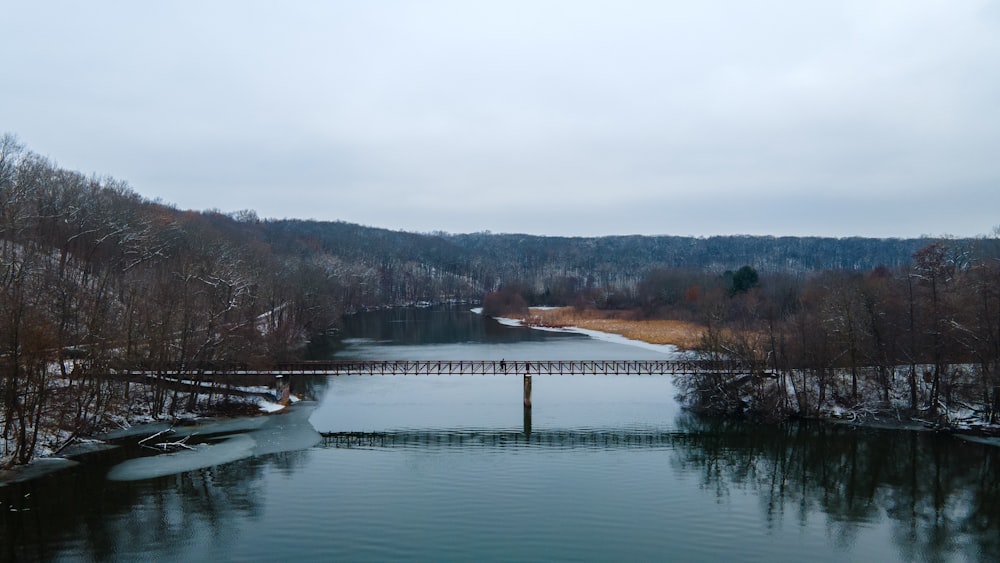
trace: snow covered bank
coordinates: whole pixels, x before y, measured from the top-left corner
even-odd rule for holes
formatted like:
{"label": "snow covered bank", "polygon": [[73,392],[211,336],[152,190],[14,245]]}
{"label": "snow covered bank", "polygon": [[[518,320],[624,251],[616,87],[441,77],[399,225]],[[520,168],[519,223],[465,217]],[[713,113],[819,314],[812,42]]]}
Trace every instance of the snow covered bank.
{"label": "snow covered bank", "polygon": [[[632,339],[616,334],[571,326],[563,327],[553,327],[526,325],[522,320],[518,319],[499,317],[493,317],[500,325],[512,327],[525,327],[542,331],[580,334],[588,336],[594,339],[617,344],[627,345],[654,351],[673,356],[678,356],[682,354],[676,346],[667,344],[653,344],[638,340]],[[470,310],[477,314],[482,314],[482,308],[475,308]]]}
{"label": "snow covered bank", "polygon": [[[679,399],[691,410],[711,415],[743,417],[776,421],[800,418],[816,419],[866,427],[912,430],[930,430],[969,436],[1000,436],[1000,424],[990,422],[996,415],[974,390],[958,385],[959,373],[974,368],[954,366],[953,384],[932,409],[928,403],[931,383],[921,378],[915,380],[910,378],[911,366],[899,366],[884,373],[881,383],[873,374],[864,373],[875,368],[858,368],[854,374],[849,368],[830,368],[818,371],[799,369],[782,372],[763,370],[752,373],[737,367],[732,372],[718,371],[710,373],[677,376],[674,381],[680,391]],[[916,385],[917,409],[912,409],[911,382]],[[915,370],[922,373],[931,367],[918,365]],[[997,443],[995,439],[983,443]]]}
{"label": "snow covered bank", "polygon": [[637,340],[627,338],[621,335],[576,327],[550,327],[530,326],[532,329],[551,332],[560,332],[580,334],[588,336],[594,339],[613,343],[626,345],[654,351],[669,355],[675,356],[682,355],[676,346],[665,344],[653,344]]}
{"label": "snow covered bank", "polygon": [[[315,408],[315,403],[303,402],[278,415],[206,424],[190,428],[178,428],[162,440],[175,441],[178,436],[223,436],[218,439],[209,439],[202,443],[178,448],[170,453],[130,459],[115,466],[108,473],[108,480],[131,481],[147,479],[209,467],[251,457],[310,448],[322,439],[309,422],[309,417]],[[242,431],[233,435],[236,430]]]}
{"label": "snow covered bank", "polygon": [[[752,375],[738,369],[731,374],[722,374],[675,376],[675,383],[680,391],[679,400],[694,411],[723,416],[745,416],[776,420],[795,418],[811,418],[854,425],[907,430],[930,430],[954,433],[982,443],[1000,445],[1000,424],[990,424],[990,406],[983,404],[958,381],[959,376],[974,372],[976,366],[954,366],[954,400],[941,401],[935,411],[925,409],[910,411],[909,366],[901,366],[884,374],[891,387],[887,390],[874,384],[880,380],[875,374],[863,373],[874,368],[860,368],[857,398],[853,399],[852,372],[846,369],[829,369],[819,373],[803,370],[780,374],[768,370]],[[611,333],[576,327],[549,327],[532,325],[514,318],[495,318],[502,326],[527,327],[537,330],[583,334],[595,339],[649,349],[677,357],[685,354],[672,345],[655,345]],[[929,396],[929,384],[920,377],[918,397]],[[917,365],[915,369],[922,374],[930,371],[933,367]]]}
{"label": "snow covered bank", "polygon": [[300,399],[285,392],[277,396],[274,390],[266,386],[254,385],[249,386],[211,385],[205,382],[149,377],[143,382],[107,379],[100,382],[104,407],[73,417],[75,403],[69,402],[79,392],[71,379],[52,372],[48,383],[61,393],[51,403],[62,408],[48,410],[29,427],[28,435],[35,438],[28,463],[14,465],[15,453],[13,438],[0,438],[0,467],[11,469],[0,473],[0,482],[26,479],[25,474],[30,476],[65,467],[57,463],[47,463],[42,460],[58,460],[101,448],[101,441],[90,437],[98,434],[103,440],[119,439],[135,434],[150,434],[179,424],[188,427],[199,424],[205,420],[253,420],[262,415],[280,413]]}

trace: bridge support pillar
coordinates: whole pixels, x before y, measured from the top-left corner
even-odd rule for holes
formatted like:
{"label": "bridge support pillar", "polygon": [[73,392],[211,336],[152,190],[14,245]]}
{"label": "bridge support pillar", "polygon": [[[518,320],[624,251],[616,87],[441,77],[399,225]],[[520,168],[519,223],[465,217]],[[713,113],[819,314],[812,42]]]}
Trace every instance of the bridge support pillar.
{"label": "bridge support pillar", "polygon": [[532,376],[528,373],[525,373],[523,380],[523,403],[525,408],[530,409],[532,405],[531,404]]}
{"label": "bridge support pillar", "polygon": [[275,381],[274,385],[275,389],[274,393],[275,401],[283,405],[288,405],[290,400],[290,382],[281,374],[277,374],[275,377]]}

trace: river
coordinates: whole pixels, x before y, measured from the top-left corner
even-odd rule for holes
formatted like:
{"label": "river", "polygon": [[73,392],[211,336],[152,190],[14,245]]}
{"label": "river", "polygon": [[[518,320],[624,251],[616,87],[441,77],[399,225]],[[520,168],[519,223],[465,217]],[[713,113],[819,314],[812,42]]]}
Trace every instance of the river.
{"label": "river", "polygon": [[[679,408],[671,380],[665,376],[535,376],[530,411],[523,409],[521,376],[350,376],[295,381],[295,390],[313,395],[285,414],[187,429],[197,451],[165,458],[132,446],[136,438],[119,438],[119,447],[78,458],[65,468],[36,479],[0,487],[0,560],[212,561],[335,560],[469,560],[888,561],[1000,560],[1000,449],[932,433],[814,424],[766,426],[694,417]],[[315,352],[348,359],[660,359],[665,352],[573,335],[507,327],[457,307],[370,312],[348,319],[344,340],[333,349]],[[325,440],[326,432],[352,433]]]}

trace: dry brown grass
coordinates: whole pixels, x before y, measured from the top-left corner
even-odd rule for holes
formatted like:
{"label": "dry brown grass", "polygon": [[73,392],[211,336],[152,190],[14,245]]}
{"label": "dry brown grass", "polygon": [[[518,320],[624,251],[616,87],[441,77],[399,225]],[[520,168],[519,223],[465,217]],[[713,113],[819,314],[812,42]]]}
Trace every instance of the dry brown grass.
{"label": "dry brown grass", "polygon": [[569,307],[554,309],[530,309],[529,316],[523,320],[527,325],[553,327],[575,327],[620,335],[632,339],[654,344],[671,344],[686,350],[695,349],[700,342],[704,327],[694,323],[675,320],[654,320],[636,319],[634,313],[625,311],[579,310]]}

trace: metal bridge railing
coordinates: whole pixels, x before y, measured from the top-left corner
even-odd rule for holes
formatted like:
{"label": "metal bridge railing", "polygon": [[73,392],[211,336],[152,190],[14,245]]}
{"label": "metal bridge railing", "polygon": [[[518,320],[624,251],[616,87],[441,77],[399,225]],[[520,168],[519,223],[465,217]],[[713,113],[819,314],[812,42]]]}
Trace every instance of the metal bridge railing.
{"label": "metal bridge railing", "polygon": [[154,374],[174,376],[193,375],[400,375],[665,375],[719,372],[747,372],[739,366],[699,360],[436,360],[332,360],[328,361],[307,361],[282,363],[269,366],[253,366],[237,363],[209,362],[186,366],[153,364],[141,364],[125,367],[115,371],[137,374]]}

